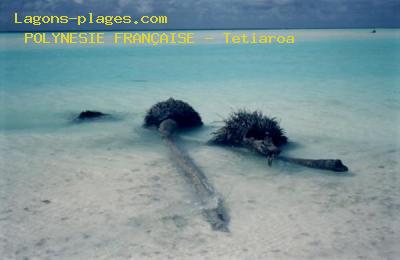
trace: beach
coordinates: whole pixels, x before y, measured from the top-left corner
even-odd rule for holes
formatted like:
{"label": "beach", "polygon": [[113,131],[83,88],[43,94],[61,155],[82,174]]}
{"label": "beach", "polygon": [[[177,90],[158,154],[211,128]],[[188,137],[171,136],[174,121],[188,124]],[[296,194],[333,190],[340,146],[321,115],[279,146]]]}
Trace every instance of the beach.
{"label": "beach", "polygon": [[[364,29],[350,30],[284,30],[279,33],[297,36],[295,44],[283,45],[225,45],[222,32],[202,31],[197,33],[222,37],[216,43],[204,42],[189,46],[72,46],[27,46],[23,44],[23,34],[0,34],[0,69],[2,106],[0,110],[0,254],[6,259],[293,259],[396,259],[400,254],[400,165],[400,83],[399,50],[400,33],[398,29],[378,29],[375,35]],[[178,142],[204,173],[217,192],[224,200],[230,217],[229,232],[217,232],[212,230],[202,214],[204,209],[155,129],[142,128],[143,118],[151,105],[171,97],[181,99],[192,105],[202,116],[204,126],[197,130],[183,133]],[[348,173],[335,173],[307,168],[277,161],[269,167],[266,159],[244,149],[213,146],[206,144],[213,132],[223,125],[222,120],[232,112],[242,108],[262,111],[267,115],[276,117],[289,138],[289,144],[281,154],[306,158],[339,158],[350,168]],[[89,109],[111,114],[115,119],[77,124],[72,121],[80,112]],[[266,30],[258,33],[272,33]]]}

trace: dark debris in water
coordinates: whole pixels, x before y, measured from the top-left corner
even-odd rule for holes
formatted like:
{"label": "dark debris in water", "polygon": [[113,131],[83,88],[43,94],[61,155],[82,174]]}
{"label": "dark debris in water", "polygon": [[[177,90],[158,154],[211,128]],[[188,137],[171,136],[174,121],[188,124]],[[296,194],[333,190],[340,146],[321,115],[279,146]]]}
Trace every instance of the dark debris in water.
{"label": "dark debris in water", "polygon": [[165,101],[159,102],[152,106],[147,113],[144,122],[144,126],[147,127],[154,126],[159,127],[162,122],[168,119],[174,120],[177,124],[179,128],[185,128],[201,126],[203,123],[199,114],[187,103],[183,101],[170,98]]}
{"label": "dark debris in water", "polygon": [[97,111],[86,110],[86,111],[81,112],[76,119],[79,120],[88,120],[102,117],[109,116],[109,114],[107,114]]}
{"label": "dark debris in water", "polygon": [[251,112],[244,110],[239,110],[239,111],[232,113],[228,118],[224,120],[225,125],[214,133],[210,143],[224,145],[241,146],[244,138],[253,138],[257,140],[263,140],[267,137],[271,137],[272,141],[276,147],[286,144],[288,139],[285,135],[284,130],[280,127],[276,118],[271,118],[264,115],[258,111]]}

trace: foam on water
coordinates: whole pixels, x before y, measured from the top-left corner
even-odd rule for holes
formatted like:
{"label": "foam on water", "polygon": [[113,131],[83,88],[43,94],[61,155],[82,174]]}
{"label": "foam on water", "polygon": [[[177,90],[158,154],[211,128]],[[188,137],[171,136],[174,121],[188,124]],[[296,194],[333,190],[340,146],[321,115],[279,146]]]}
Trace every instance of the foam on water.
{"label": "foam on water", "polygon": [[[374,35],[365,30],[294,30],[299,40],[294,46],[232,46],[205,43],[193,46],[125,47],[115,48],[111,46],[80,48],[24,46],[20,44],[21,34],[0,34],[0,72],[1,86],[0,129],[1,174],[0,185],[0,254],[9,258],[102,258],[167,259],[208,258],[212,259],[321,258],[355,258],[386,259],[400,255],[400,222],[399,161],[400,157],[399,30],[380,30]],[[213,232],[202,216],[202,205],[198,203],[156,132],[141,127],[146,110],[153,104],[171,96],[187,101],[202,115],[205,126],[200,130],[182,134],[181,144],[201,168],[227,205],[230,218],[230,234]],[[339,175],[278,162],[269,168],[265,159],[242,149],[230,149],[205,145],[212,132],[222,125],[221,119],[234,110],[243,107],[260,110],[279,119],[291,142],[284,154],[307,158],[341,158],[350,169],[350,174]],[[119,120],[73,125],[70,119],[87,108],[116,115]],[[199,33],[220,35],[216,31]]]}

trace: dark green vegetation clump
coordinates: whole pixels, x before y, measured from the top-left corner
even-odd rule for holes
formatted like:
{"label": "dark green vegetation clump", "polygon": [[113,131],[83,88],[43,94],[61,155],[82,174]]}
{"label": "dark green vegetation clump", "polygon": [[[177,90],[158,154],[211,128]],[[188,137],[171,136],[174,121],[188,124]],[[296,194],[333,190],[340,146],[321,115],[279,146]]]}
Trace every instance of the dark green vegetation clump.
{"label": "dark green vegetation clump", "polygon": [[287,143],[287,138],[284,134],[284,130],[279,125],[279,124],[275,118],[270,118],[264,115],[260,111],[249,112],[245,110],[239,110],[239,111],[232,113],[228,118],[224,120],[225,125],[214,133],[211,142],[217,144],[239,146],[242,144],[244,138],[253,138],[257,140],[263,140],[269,137],[271,138],[274,145],[278,147]]}
{"label": "dark green vegetation clump", "polygon": [[203,123],[199,114],[188,104],[180,100],[176,100],[170,97],[168,100],[156,103],[155,105],[150,108],[144,120],[144,127],[154,126],[158,127],[165,120],[170,119],[174,120],[177,124],[179,128],[185,128],[192,127],[201,126]]}

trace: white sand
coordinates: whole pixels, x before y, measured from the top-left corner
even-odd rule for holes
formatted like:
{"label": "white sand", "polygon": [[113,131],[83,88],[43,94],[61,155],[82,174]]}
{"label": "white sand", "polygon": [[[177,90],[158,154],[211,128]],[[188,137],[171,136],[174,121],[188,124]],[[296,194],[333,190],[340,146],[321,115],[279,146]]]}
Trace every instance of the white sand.
{"label": "white sand", "polygon": [[[340,175],[278,163],[269,168],[264,159],[243,151],[198,145],[204,141],[204,132],[186,135],[186,147],[226,201],[231,219],[229,233],[214,232],[205,220],[191,190],[176,168],[156,133],[143,130],[138,126],[130,129],[126,123],[95,123],[62,129],[54,132],[6,132],[1,135],[2,159],[0,230],[0,254],[6,259],[189,259],[394,259],[399,255],[400,227],[399,223],[400,199],[398,173],[399,145],[375,147],[373,151],[367,149],[367,145],[354,146],[335,141],[342,149],[339,155],[351,169],[351,173]],[[330,143],[315,139],[310,145],[315,149],[328,148]],[[312,149],[297,148],[310,153]],[[117,136],[110,134],[112,128]]]}

